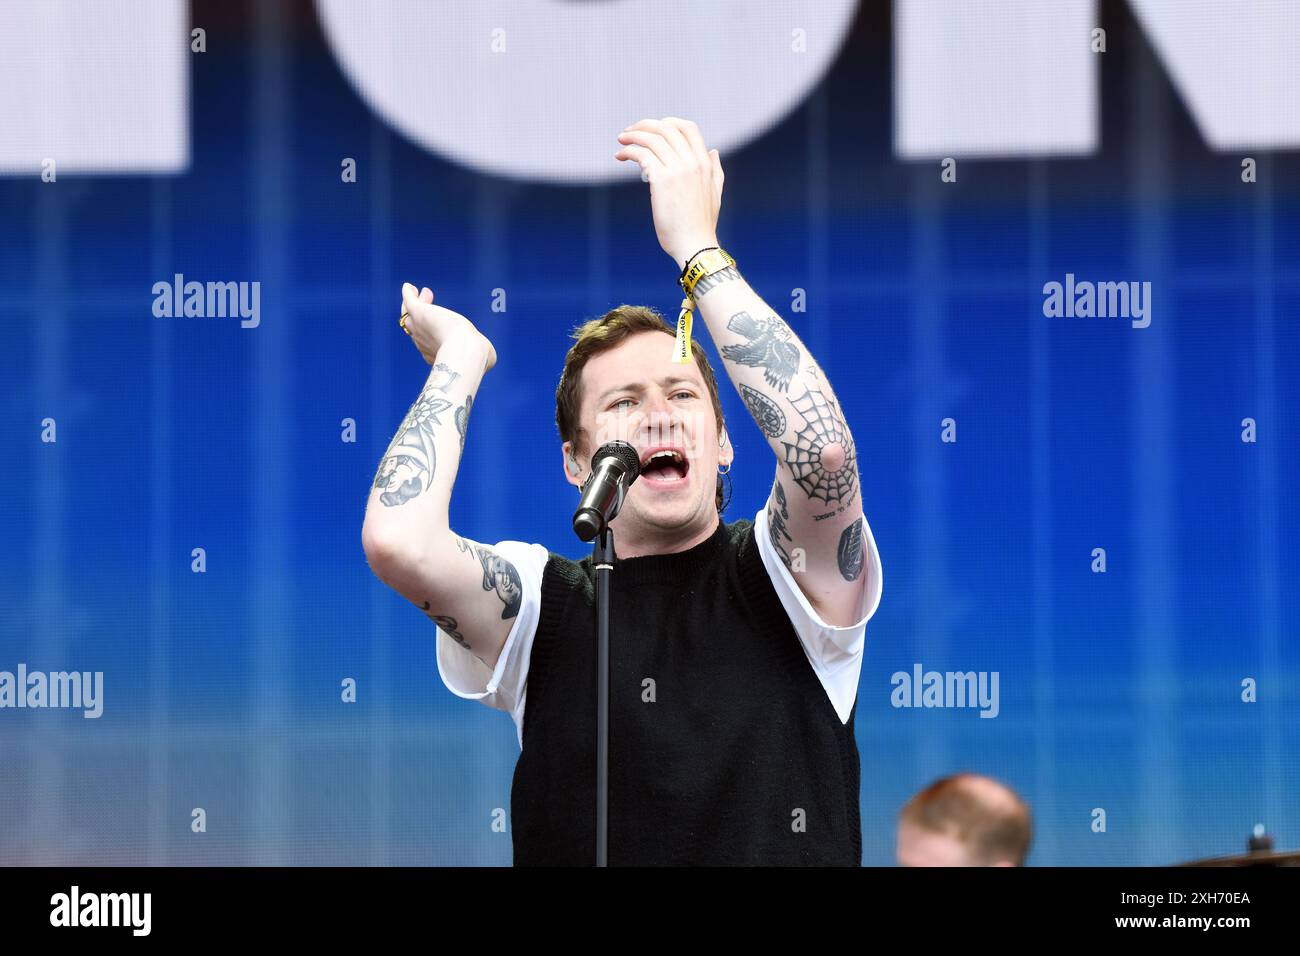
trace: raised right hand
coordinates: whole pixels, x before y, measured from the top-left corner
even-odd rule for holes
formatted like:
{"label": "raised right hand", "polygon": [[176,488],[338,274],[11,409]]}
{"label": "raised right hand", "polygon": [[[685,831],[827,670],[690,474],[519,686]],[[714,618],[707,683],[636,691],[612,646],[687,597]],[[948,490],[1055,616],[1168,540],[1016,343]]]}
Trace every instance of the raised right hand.
{"label": "raised right hand", "polygon": [[402,288],[403,310],[407,312],[406,328],[410,331],[412,339],[429,365],[435,364],[439,350],[449,342],[468,345],[485,356],[485,371],[495,366],[496,354],[493,345],[466,317],[449,309],[433,304],[434,293],[426,287],[417,293],[416,287],[406,282]]}

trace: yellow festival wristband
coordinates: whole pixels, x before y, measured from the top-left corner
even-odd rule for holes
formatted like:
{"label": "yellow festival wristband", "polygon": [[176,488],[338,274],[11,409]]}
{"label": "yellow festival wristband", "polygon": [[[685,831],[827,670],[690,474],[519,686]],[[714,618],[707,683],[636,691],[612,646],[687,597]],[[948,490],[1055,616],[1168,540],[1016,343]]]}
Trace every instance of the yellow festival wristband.
{"label": "yellow festival wristband", "polygon": [[691,338],[694,302],[694,289],[700,280],[725,268],[735,267],[735,260],[721,248],[713,247],[697,253],[688,262],[678,282],[686,296],[682,300],[677,324],[673,358],[673,363],[684,364],[691,361]]}

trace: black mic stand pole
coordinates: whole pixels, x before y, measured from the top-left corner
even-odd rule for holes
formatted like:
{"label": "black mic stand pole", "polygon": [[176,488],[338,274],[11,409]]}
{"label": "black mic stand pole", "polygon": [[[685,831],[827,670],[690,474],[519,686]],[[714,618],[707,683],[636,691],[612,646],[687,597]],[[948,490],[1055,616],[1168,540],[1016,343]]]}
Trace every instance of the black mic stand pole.
{"label": "black mic stand pole", "polygon": [[609,525],[621,509],[626,489],[639,476],[640,464],[635,448],[626,441],[616,439],[601,446],[593,457],[592,470],[583,486],[580,503],[573,520],[574,530],[582,540],[594,540],[592,559],[596,597],[596,616],[598,642],[597,671],[596,834],[596,867],[607,867],[608,813],[609,680],[610,674],[609,629],[610,576],[615,560],[614,538]]}
{"label": "black mic stand pole", "polygon": [[596,867],[607,867],[608,801],[609,659],[609,577],[615,558],[613,533],[606,522],[596,537],[593,547],[593,565],[595,577],[598,648],[597,662],[598,674],[596,782]]}

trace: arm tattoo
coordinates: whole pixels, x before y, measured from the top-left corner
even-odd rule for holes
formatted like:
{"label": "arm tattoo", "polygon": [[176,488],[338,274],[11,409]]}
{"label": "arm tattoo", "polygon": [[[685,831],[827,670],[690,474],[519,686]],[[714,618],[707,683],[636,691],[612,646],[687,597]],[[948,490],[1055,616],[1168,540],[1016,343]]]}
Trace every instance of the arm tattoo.
{"label": "arm tattoo", "polygon": [[430,602],[426,601],[423,607],[425,613],[437,626],[441,631],[447,635],[486,666],[488,662],[477,652],[473,648],[459,631],[459,625],[456,619],[450,616],[431,614],[430,609]]}
{"label": "arm tattoo", "polygon": [[717,271],[705,276],[698,280],[693,288],[692,297],[697,300],[714,287],[724,282],[741,278],[737,268],[729,265]]}
{"label": "arm tattoo", "polygon": [[757,320],[742,310],[729,319],[727,328],[747,340],[742,344],[723,345],[720,350],[723,357],[741,365],[763,369],[764,378],[768,385],[785,392],[792,377],[799,370],[800,350],[790,341],[792,333],[785,323],[776,316]]}
{"label": "arm tattoo", "polygon": [[785,493],[779,481],[774,484],[773,499],[769,501],[767,511],[769,538],[772,545],[788,569],[791,564],[791,557],[782,540],[792,541],[792,537],[785,526],[788,513]]}
{"label": "arm tattoo", "polygon": [[846,528],[840,538],[837,551],[837,561],[840,573],[846,581],[854,581],[861,575],[864,565],[864,546],[862,532],[862,519],[860,518]]}
{"label": "arm tattoo", "polygon": [[817,389],[809,388],[801,397],[790,402],[805,420],[803,426],[797,430],[795,443],[784,442],[785,460],[794,478],[810,499],[820,499],[830,503],[850,501],[857,489],[857,473],[854,443],[838,408]]}
{"label": "arm tattoo", "polygon": [[468,421],[472,407],[474,395],[467,395],[465,404],[455,410],[455,421],[460,437],[460,451],[463,457],[464,447]]}
{"label": "arm tattoo", "polygon": [[786,431],[786,417],[777,404],[762,393],[748,385],[740,384],[740,392],[747,408],[766,436],[773,438],[779,438]]}
{"label": "arm tattoo", "polygon": [[433,426],[442,424],[438,416],[452,405],[447,399],[434,395],[435,390],[445,392],[461,376],[444,363],[438,363],[433,366],[429,382],[411,408],[380,462],[373,486],[384,491],[380,500],[387,506],[401,505],[426,490],[431,482],[436,466]]}
{"label": "arm tattoo", "polygon": [[433,372],[438,374],[433,387],[434,387],[446,393],[450,387],[461,375],[454,371],[444,363],[439,362],[433,366]]}
{"label": "arm tattoo", "polygon": [[463,552],[472,552],[481,564],[483,572],[482,588],[486,591],[494,590],[504,606],[501,618],[505,620],[517,616],[522,603],[522,587],[519,574],[513,564],[485,546],[471,543],[457,537],[457,546]]}
{"label": "arm tattoo", "polygon": [[[372,486],[383,491],[379,499],[387,506],[401,505],[422,493],[431,484],[436,465],[434,427],[441,424],[438,416],[451,406],[451,402],[436,394],[444,386],[431,382],[414,402],[381,460]],[[449,384],[459,375],[440,365],[435,368],[444,370],[452,376],[445,384]]]}
{"label": "arm tattoo", "polygon": [[850,506],[857,497],[856,493],[838,507],[828,512],[821,514],[812,515],[814,521],[820,521],[837,516],[844,513]]}
{"label": "arm tattoo", "polygon": [[425,601],[422,609],[426,615],[431,620],[445,633],[458,644],[467,650],[473,650],[462,634],[458,631],[459,626],[457,621],[454,617],[434,614],[430,612],[431,605],[429,601]]}

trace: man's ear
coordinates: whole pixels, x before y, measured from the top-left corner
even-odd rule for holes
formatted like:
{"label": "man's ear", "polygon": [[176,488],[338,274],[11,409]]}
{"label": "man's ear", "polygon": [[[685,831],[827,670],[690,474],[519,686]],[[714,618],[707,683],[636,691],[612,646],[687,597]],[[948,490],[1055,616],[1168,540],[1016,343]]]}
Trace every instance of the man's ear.
{"label": "man's ear", "polygon": [[566,441],[562,445],[562,453],[566,479],[570,484],[580,488],[582,483],[579,477],[582,471],[581,466],[574,456],[571,442]]}
{"label": "man's ear", "polygon": [[734,449],[724,428],[720,437],[719,463],[724,466],[728,466],[734,459]]}

